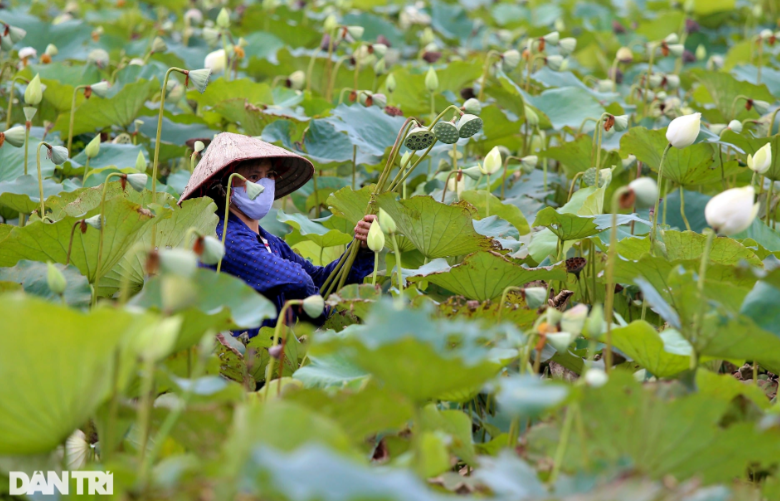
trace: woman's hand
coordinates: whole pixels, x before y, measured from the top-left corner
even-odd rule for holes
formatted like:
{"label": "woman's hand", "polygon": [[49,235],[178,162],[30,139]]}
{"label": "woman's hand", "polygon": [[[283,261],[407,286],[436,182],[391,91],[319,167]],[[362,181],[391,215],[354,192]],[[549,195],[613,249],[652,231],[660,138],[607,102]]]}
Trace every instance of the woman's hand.
{"label": "woman's hand", "polygon": [[367,239],[369,230],[372,222],[376,219],[377,215],[366,215],[357,225],[354,230],[355,238],[360,241],[360,245],[364,248],[367,247]]}

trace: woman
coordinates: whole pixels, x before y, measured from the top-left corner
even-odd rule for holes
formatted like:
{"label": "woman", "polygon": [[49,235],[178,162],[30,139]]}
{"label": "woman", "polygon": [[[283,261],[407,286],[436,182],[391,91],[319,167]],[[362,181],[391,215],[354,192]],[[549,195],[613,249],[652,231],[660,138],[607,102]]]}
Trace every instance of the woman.
{"label": "woman", "polygon": [[[225,242],[226,252],[220,270],[240,278],[275,304],[278,313],[288,299],[302,299],[319,293],[319,289],[336,265],[337,261],[323,267],[314,265],[294,252],[283,240],[263,230],[258,223],[270,210],[274,200],[285,196],[304,185],[313,176],[314,168],[307,159],[255,138],[233,133],[221,133],[212,141],[185,188],[179,203],[189,198],[204,196],[210,196],[217,205],[220,219],[215,232],[222,238],[228,178],[236,171],[249,181],[263,186],[264,191],[253,201],[246,194],[245,181],[235,176],[229,204],[228,228]],[[347,279],[347,283],[360,283],[373,271],[373,253],[365,248],[370,223],[376,216],[366,216],[355,228],[355,236],[361,245],[361,250]],[[317,324],[324,322],[327,314],[315,319],[309,318],[302,310],[298,312],[307,320]],[[258,329],[248,331],[250,337],[256,336]],[[263,325],[274,325],[274,319],[265,321]]]}

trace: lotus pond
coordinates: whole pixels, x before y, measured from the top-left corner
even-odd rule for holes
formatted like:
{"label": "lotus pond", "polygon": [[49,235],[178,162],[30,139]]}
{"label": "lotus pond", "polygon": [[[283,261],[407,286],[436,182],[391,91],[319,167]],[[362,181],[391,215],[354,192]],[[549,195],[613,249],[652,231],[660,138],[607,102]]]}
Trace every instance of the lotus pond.
{"label": "lotus pond", "polygon": [[[780,5],[774,0],[576,0],[382,2],[375,0],[300,1],[116,0],[31,2],[11,0],[0,11],[0,219],[0,496],[4,499],[68,499],[68,495],[9,495],[10,472],[111,471],[114,499],[249,500],[745,500],[780,499],[780,409],[776,398],[780,368],[780,188]],[[340,261],[318,295],[302,301],[307,312],[329,310],[324,326],[278,321],[274,304],[234,276],[197,265],[220,263],[224,249],[214,233],[221,215],[207,196],[176,203],[198,162],[218,132],[245,133],[310,159],[316,174],[304,187],[278,200],[260,225],[316,265]],[[376,267],[362,284],[344,285],[357,251],[352,228],[367,214],[380,214],[367,239]],[[262,326],[258,336],[233,335]]]}

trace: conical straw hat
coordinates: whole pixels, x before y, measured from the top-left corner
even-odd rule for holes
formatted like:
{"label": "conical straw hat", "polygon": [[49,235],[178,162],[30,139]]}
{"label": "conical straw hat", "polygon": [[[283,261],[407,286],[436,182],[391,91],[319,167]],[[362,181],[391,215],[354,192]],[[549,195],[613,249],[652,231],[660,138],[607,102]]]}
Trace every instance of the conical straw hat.
{"label": "conical straw hat", "polygon": [[289,194],[301,187],[312,177],[314,170],[312,163],[307,159],[284,149],[255,138],[245,135],[225,132],[217,135],[205,151],[205,153],[196,167],[180,198],[179,203],[189,198],[203,196],[213,181],[221,178],[228,169],[245,160],[266,158],[276,160],[275,167],[280,175],[276,178],[275,197],[277,199]]}

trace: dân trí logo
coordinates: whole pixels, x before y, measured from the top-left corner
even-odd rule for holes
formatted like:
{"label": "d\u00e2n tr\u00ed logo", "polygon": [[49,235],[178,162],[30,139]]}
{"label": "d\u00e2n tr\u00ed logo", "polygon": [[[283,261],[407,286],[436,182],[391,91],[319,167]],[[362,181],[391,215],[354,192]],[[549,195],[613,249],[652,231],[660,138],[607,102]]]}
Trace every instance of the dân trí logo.
{"label": "d\u00e2n tr\u00ed logo", "polygon": [[86,485],[86,493],[90,495],[113,495],[113,473],[97,471],[64,471],[60,474],[53,471],[44,472],[36,470],[30,478],[26,472],[12,471],[9,474],[9,495],[33,495],[37,493],[45,495],[53,495],[56,491],[61,494],[66,495],[70,494],[70,479],[75,480],[76,494],[84,494]]}

